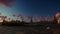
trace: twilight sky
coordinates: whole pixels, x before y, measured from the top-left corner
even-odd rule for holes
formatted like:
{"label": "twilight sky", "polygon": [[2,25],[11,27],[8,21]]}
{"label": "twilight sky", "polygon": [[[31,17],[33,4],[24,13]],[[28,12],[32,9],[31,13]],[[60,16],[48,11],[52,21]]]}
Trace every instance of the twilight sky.
{"label": "twilight sky", "polygon": [[19,13],[23,15],[24,16],[29,16],[27,15],[31,16],[35,15],[44,16],[50,15],[53,16],[57,13],[55,12],[60,12],[60,0],[16,0],[15,4],[13,6],[9,7],[0,6],[0,12],[3,14],[1,15],[5,15],[12,18],[17,19],[17,17],[10,16],[14,13],[15,14],[19,14]]}

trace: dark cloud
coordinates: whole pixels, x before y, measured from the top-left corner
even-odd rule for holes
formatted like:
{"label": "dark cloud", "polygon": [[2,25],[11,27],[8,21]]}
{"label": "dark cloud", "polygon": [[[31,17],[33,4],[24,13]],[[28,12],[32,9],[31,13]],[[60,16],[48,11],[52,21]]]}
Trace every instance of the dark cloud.
{"label": "dark cloud", "polygon": [[14,4],[15,0],[0,0],[0,4],[2,4],[6,6],[12,6]]}

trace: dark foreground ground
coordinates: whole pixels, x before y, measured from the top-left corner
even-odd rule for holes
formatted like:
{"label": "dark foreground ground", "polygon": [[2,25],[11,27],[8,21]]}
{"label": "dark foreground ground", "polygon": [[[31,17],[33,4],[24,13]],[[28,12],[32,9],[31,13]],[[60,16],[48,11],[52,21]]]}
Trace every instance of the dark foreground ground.
{"label": "dark foreground ground", "polygon": [[[54,30],[56,32],[56,30],[60,30],[60,28],[56,28],[53,26],[36,26],[32,27],[31,25],[31,27],[25,26],[0,26],[0,34],[54,34]],[[57,33],[55,33],[55,34],[56,34]]]}
{"label": "dark foreground ground", "polygon": [[[27,26],[23,25],[23,27],[20,23],[20,26],[11,26],[10,24],[10,27],[8,23],[8,25],[1,25],[0,28],[0,34],[60,34],[60,25],[58,24],[45,23],[41,23],[37,25],[35,24],[36,25],[31,24],[32,26],[25,25]],[[14,25],[13,23],[12,25]]]}
{"label": "dark foreground ground", "polygon": [[[47,31],[46,28],[44,29],[44,28],[40,28],[40,27],[24,27],[24,26],[0,26],[0,34],[33,34],[34,33],[34,34],[40,34],[40,33],[42,34],[41,32],[44,32],[46,30],[47,33]],[[51,34],[51,33],[48,33],[48,34]],[[42,31],[40,32],[40,31]],[[41,30],[42,29],[42,30]]]}

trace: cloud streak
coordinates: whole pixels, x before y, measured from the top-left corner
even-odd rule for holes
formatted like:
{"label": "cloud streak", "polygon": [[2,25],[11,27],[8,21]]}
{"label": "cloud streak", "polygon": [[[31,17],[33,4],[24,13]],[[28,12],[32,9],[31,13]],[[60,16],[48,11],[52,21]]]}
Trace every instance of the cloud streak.
{"label": "cloud streak", "polygon": [[0,4],[6,6],[12,6],[14,4],[15,0],[0,0]]}

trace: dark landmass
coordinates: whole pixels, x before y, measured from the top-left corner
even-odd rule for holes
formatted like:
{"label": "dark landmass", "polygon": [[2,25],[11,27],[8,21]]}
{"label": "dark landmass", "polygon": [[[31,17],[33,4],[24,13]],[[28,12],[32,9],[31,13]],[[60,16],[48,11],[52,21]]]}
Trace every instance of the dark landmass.
{"label": "dark landmass", "polygon": [[29,23],[17,21],[8,22],[4,21],[5,22],[0,23],[0,34],[56,34],[60,32],[60,23],[59,25],[56,21],[50,22],[45,22],[47,21],[41,22],[43,21],[39,22],[31,22]]}

